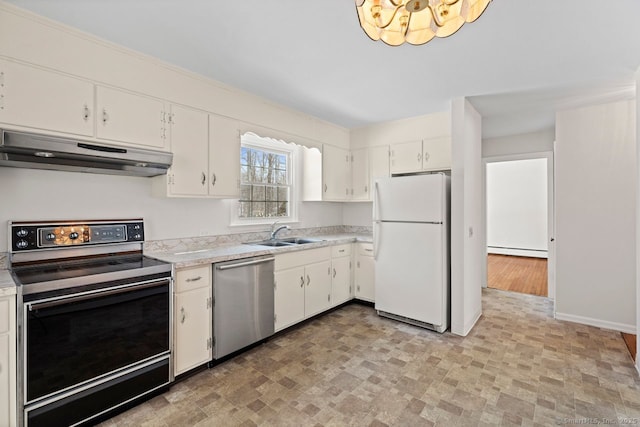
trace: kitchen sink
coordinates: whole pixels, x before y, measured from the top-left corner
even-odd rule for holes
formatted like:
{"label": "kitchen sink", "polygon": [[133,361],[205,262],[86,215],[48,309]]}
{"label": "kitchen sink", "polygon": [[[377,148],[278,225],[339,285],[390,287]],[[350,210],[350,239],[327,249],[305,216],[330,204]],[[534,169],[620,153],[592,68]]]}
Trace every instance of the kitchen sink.
{"label": "kitchen sink", "polygon": [[272,240],[271,239],[257,242],[251,242],[246,244],[263,246],[276,247],[293,246],[302,244],[315,243],[323,240],[317,239],[306,238],[296,237],[290,237],[292,238],[287,238]]}

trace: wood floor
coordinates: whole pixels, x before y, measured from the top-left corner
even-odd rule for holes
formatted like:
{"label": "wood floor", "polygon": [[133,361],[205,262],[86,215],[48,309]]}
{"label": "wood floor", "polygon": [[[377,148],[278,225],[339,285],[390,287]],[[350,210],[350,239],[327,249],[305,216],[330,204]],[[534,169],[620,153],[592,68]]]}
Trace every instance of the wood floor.
{"label": "wood floor", "polygon": [[547,259],[543,258],[536,258],[489,254],[488,257],[488,287],[491,288],[542,296],[548,296],[547,277]]}

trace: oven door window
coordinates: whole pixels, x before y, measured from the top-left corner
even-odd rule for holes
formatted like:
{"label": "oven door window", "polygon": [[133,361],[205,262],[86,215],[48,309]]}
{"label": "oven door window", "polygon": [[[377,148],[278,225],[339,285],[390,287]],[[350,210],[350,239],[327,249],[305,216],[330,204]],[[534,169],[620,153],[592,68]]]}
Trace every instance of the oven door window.
{"label": "oven door window", "polygon": [[169,351],[169,337],[170,289],[168,280],[162,280],[151,285],[133,286],[123,289],[107,289],[95,294],[70,297],[64,299],[44,301],[35,301],[25,304],[26,330],[26,403],[155,356]]}

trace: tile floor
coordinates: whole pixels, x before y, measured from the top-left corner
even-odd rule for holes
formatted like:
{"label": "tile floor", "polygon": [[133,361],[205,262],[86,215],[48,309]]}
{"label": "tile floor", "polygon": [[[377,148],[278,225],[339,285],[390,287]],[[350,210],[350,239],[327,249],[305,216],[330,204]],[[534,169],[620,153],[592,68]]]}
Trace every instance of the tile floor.
{"label": "tile floor", "polygon": [[386,426],[556,425],[560,424],[637,422],[640,418],[640,380],[619,332],[552,320],[552,302],[546,298],[489,289],[483,292],[484,315],[469,336],[463,338],[447,333],[442,335],[378,317],[372,308],[353,304],[293,329],[238,357],[174,385],[169,391],[105,422],[104,426]]}

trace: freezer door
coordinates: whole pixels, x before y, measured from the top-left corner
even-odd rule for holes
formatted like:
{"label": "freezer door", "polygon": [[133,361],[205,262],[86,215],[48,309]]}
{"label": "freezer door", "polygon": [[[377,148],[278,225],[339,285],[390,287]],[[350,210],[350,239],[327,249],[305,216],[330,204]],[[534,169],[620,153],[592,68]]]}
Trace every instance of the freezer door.
{"label": "freezer door", "polygon": [[444,174],[432,174],[428,175],[418,175],[376,179],[374,190],[374,210],[373,215],[374,221],[401,221],[424,222],[442,222],[446,206],[445,189],[446,178]]}
{"label": "freezer door", "polygon": [[443,225],[416,223],[378,223],[376,227],[376,238],[377,242],[375,264],[375,309],[385,312],[432,324],[436,326],[443,325],[447,322],[446,300],[448,285],[448,276],[446,272],[447,259],[443,252],[445,235]]}

